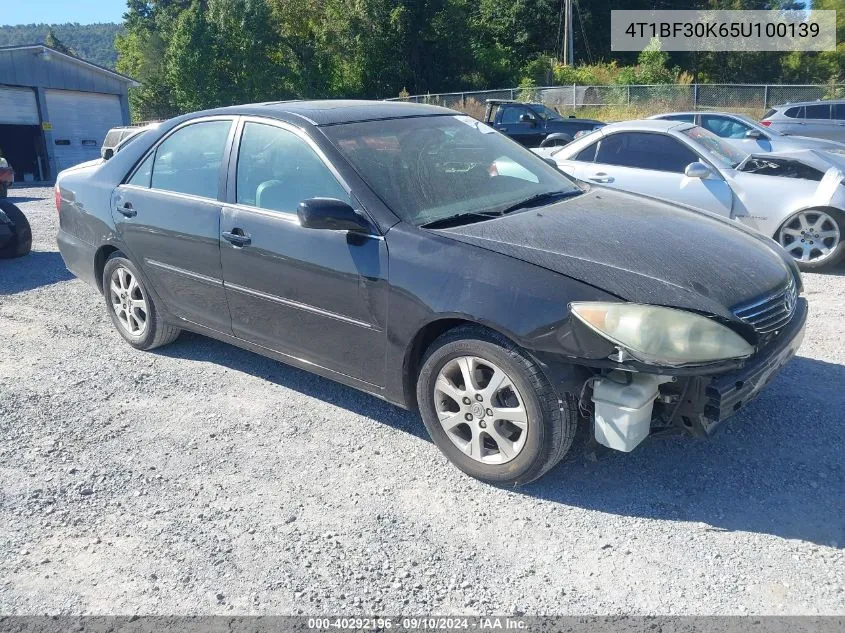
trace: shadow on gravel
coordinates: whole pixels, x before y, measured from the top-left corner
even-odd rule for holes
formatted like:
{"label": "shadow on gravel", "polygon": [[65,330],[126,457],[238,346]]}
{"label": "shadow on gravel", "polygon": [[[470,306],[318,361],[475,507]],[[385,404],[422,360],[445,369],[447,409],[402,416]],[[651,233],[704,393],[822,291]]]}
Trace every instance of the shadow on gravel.
{"label": "shadow on gravel", "polygon": [[[845,543],[845,467],[842,462],[842,426],[845,407],[845,366],[800,357],[793,360],[755,402],[729,422],[712,441],[697,440],[683,434],[648,441],[629,455],[607,450],[596,462],[586,460],[583,448],[586,431],[580,432],[569,458],[536,483],[517,489],[518,493],[561,504],[624,516],[648,519],[705,523],[713,531],[748,531],[842,547]],[[418,416],[356,390],[239,348],[197,334],[185,333],[176,343],[152,352],[165,356],[210,362],[260,378],[335,405],[430,442]]]}
{"label": "shadow on gravel", "polygon": [[749,407],[727,422],[711,441],[697,440],[684,435],[651,439],[628,455],[607,450],[597,462],[587,462],[579,452],[537,482],[518,490],[524,494],[564,504],[617,515],[670,521],[703,522],[715,533],[723,530],[762,533],[842,548],[845,544],[845,468],[843,461],[843,421],[845,414],[845,366],[797,356]]}
{"label": "shadow on gravel", "polygon": [[55,251],[32,251],[27,256],[11,259],[0,259],[0,296],[13,294],[26,291],[75,278],[66,268],[60,254]]}
{"label": "shadow on gravel", "polygon": [[431,441],[419,417],[401,408],[347,386],[240,348],[192,332],[184,332],[175,343],[150,352],[164,356],[209,362],[261,378],[273,383],[345,409],[357,414],[388,425],[427,441]]}

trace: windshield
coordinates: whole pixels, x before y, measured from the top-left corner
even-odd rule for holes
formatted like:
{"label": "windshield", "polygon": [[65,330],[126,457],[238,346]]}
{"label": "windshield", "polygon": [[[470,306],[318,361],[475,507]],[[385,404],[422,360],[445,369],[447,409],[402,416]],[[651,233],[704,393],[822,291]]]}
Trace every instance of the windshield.
{"label": "windshield", "polygon": [[561,119],[562,117],[553,110],[544,105],[536,104],[532,104],[531,107],[537,114],[541,118],[547,120]]}
{"label": "windshield", "polygon": [[704,149],[710,159],[714,159],[732,168],[734,168],[745,159],[748,154],[735,149],[721,138],[709,131],[697,126],[680,131]]}
{"label": "windshield", "polygon": [[418,226],[457,216],[477,219],[483,213],[500,213],[529,198],[548,193],[580,193],[573,182],[533,153],[473,118],[460,115],[395,119],[327,126],[322,129],[379,197],[403,220]]}

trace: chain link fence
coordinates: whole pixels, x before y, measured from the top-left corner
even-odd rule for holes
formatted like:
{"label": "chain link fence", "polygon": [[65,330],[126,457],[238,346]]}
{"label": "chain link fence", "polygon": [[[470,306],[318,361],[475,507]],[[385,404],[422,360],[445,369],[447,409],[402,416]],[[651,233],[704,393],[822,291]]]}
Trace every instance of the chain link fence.
{"label": "chain link fence", "polygon": [[638,118],[666,112],[691,110],[744,112],[759,119],[771,106],[791,102],[824,99],[845,98],[845,84],[806,85],[702,84],[663,84],[657,85],[554,86],[429,94],[395,98],[391,100],[439,105],[462,111],[479,118],[483,118],[485,101],[489,99],[505,99],[528,102],[541,102],[562,113],[611,120]]}

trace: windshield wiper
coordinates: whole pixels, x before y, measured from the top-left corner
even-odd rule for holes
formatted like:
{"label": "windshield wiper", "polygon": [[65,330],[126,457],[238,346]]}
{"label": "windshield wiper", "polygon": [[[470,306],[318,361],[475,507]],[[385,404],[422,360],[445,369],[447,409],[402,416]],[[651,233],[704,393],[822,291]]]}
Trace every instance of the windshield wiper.
{"label": "windshield wiper", "polygon": [[452,215],[434,220],[420,225],[421,228],[446,228],[452,226],[457,226],[461,224],[480,221],[490,219],[499,215],[498,213],[476,212],[466,212]]}
{"label": "windshield wiper", "polygon": [[574,190],[566,190],[547,192],[536,194],[509,206],[497,212],[497,215],[502,215],[525,208],[540,206],[553,202],[551,201],[581,194],[581,190],[576,189]]}

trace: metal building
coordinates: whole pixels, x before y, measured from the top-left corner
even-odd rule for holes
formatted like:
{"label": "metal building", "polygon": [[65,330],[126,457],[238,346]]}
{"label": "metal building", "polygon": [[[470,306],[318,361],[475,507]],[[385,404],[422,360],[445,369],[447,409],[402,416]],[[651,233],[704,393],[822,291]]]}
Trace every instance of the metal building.
{"label": "metal building", "polygon": [[99,157],[102,143],[108,130],[112,127],[129,124],[128,88],[139,85],[134,80],[116,72],[40,44],[0,47],[0,151],[14,169],[16,180],[53,180],[58,172],[75,164]]}

